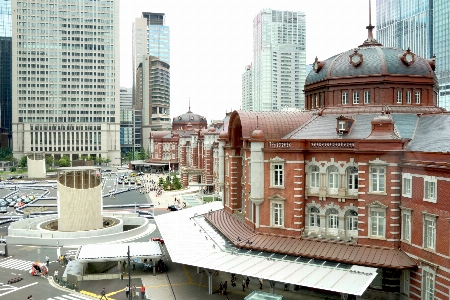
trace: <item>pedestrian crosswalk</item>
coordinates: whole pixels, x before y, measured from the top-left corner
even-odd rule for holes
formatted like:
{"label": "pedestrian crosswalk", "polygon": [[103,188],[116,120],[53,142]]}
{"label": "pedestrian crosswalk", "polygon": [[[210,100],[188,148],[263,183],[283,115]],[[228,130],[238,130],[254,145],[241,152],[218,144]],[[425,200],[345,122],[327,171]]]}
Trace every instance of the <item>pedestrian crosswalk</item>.
{"label": "pedestrian crosswalk", "polygon": [[31,268],[33,262],[31,261],[22,260],[10,258],[6,258],[6,259],[0,261],[0,268],[14,269],[16,270],[29,271]]}
{"label": "pedestrian crosswalk", "polygon": [[85,296],[84,296],[80,294],[67,294],[65,295],[59,296],[55,296],[51,298],[46,299],[48,300],[90,300],[93,298]]}

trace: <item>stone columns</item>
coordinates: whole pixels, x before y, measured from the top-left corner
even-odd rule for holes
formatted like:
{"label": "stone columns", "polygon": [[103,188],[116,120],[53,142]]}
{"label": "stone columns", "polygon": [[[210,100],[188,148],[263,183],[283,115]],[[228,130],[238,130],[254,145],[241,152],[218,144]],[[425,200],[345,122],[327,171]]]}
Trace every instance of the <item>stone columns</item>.
{"label": "stone columns", "polygon": [[270,285],[270,294],[274,294],[275,281],[269,281]]}
{"label": "stone columns", "polygon": [[208,294],[212,295],[212,281],[213,271],[208,269],[204,269],[206,274],[208,275]]}
{"label": "stone columns", "polygon": [[218,193],[222,200],[222,204],[225,205],[224,198],[224,179],[225,173],[224,175],[225,169],[224,171],[225,161],[225,157],[224,153],[225,141],[224,139],[219,139],[218,154],[219,159],[218,168],[218,186],[219,188]]}
{"label": "stone columns", "polygon": [[258,229],[260,225],[260,205],[264,200],[264,154],[262,151],[265,142],[253,141],[251,143],[251,154],[250,158],[251,166],[251,195],[249,198],[252,203],[256,205],[255,220],[255,225]]}

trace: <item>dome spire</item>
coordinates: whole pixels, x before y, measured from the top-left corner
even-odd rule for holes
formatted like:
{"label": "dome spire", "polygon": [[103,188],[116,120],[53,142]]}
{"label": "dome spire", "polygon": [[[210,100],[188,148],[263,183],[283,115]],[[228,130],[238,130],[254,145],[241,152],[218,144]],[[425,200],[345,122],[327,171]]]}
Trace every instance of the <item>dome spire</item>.
{"label": "dome spire", "polygon": [[191,111],[190,100],[190,96],[189,99],[189,108],[187,113],[193,113]]}
{"label": "dome spire", "polygon": [[373,29],[376,27],[371,24],[371,0],[369,0],[369,25],[365,28],[368,29],[368,36],[367,40],[365,40],[363,44],[358,47],[377,46],[382,46],[382,44],[377,41],[373,36]]}

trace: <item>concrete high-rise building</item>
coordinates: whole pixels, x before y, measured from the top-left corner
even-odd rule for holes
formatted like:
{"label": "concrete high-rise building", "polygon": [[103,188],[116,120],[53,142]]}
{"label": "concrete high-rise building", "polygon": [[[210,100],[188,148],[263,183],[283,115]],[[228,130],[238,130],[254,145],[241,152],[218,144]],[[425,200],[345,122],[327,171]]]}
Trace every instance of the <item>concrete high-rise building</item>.
{"label": "concrete high-rise building", "polygon": [[171,130],[170,113],[170,65],[154,56],[144,55],[142,62],[137,68],[136,79],[137,77],[136,94],[137,98],[143,101],[135,106],[142,109],[142,147],[147,150],[149,149],[149,139],[151,131]]}
{"label": "concrete high-rise building", "polygon": [[450,111],[450,40],[448,37],[450,29],[450,7],[447,0],[419,0],[415,1],[405,0],[377,0],[376,4],[377,14],[377,40],[385,46],[405,49],[410,48],[412,52],[426,58],[431,58],[436,54],[436,67],[435,72],[439,82],[439,92],[438,105]]}
{"label": "concrete high-rise building", "polygon": [[43,152],[57,159],[63,155],[67,155],[73,160],[83,155],[107,158],[117,165],[120,159],[119,70],[119,0],[75,1],[55,0],[49,1],[24,0],[12,2],[12,20],[14,20],[12,30],[12,87],[12,112],[13,154],[17,159],[30,152]]}
{"label": "concrete high-rise building", "polygon": [[170,129],[170,51],[170,32],[169,27],[165,25],[165,13],[159,13],[143,12],[141,18],[136,18],[133,24],[132,41],[133,93],[133,105],[135,109],[140,109],[142,117],[142,131],[141,147],[147,150],[149,145],[148,137],[151,131],[166,130]]}
{"label": "concrete high-rise building", "polygon": [[253,86],[252,83],[252,65],[248,65],[245,67],[245,71],[242,75],[242,110],[247,111],[251,111],[253,110],[252,95],[252,91]]}
{"label": "concrete high-rise building", "polygon": [[264,9],[253,19],[253,40],[254,44],[253,49],[254,53],[253,74],[253,111],[276,111],[288,107],[300,109],[304,109],[304,96],[303,91],[306,75],[305,69],[306,63],[306,51],[305,47],[306,40],[305,13],[301,12],[281,11],[268,9]]}
{"label": "concrete high-rise building", "polygon": [[[11,50],[12,44],[12,30],[11,7],[11,0],[0,1],[0,79],[0,126],[2,130],[10,134],[11,133],[12,103],[12,84],[11,80],[12,74],[12,54]],[[1,146],[8,146],[10,144],[4,145],[2,142]]]}

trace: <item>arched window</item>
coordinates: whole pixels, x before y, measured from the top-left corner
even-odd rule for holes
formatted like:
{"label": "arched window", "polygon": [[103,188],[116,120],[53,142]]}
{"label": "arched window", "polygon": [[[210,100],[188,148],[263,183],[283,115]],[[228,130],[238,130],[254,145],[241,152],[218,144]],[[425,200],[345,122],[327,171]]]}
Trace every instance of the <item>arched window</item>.
{"label": "arched window", "polygon": [[339,183],[339,171],[337,166],[330,166],[328,169],[328,189],[329,187],[328,193],[331,194],[336,194],[338,193]]}
{"label": "arched window", "polygon": [[312,166],[310,169],[310,187],[313,188],[319,188],[319,167],[317,166]]}
{"label": "arched window", "polygon": [[327,210],[327,213],[328,229],[335,230],[337,230],[339,226],[339,221],[338,210],[335,208],[331,208]]}
{"label": "arched window", "polygon": [[355,234],[352,234],[356,232],[356,236],[357,235],[358,225],[358,215],[356,211],[354,210],[349,210],[345,213],[346,223],[346,229],[348,234],[352,236]]}
{"label": "arched window", "polygon": [[318,208],[316,207],[312,207],[310,210],[310,221],[309,226],[312,227],[320,227],[320,212]]}
{"label": "arched window", "polygon": [[348,194],[351,195],[357,195],[358,187],[358,168],[354,167],[349,167],[347,170],[347,183]]}

